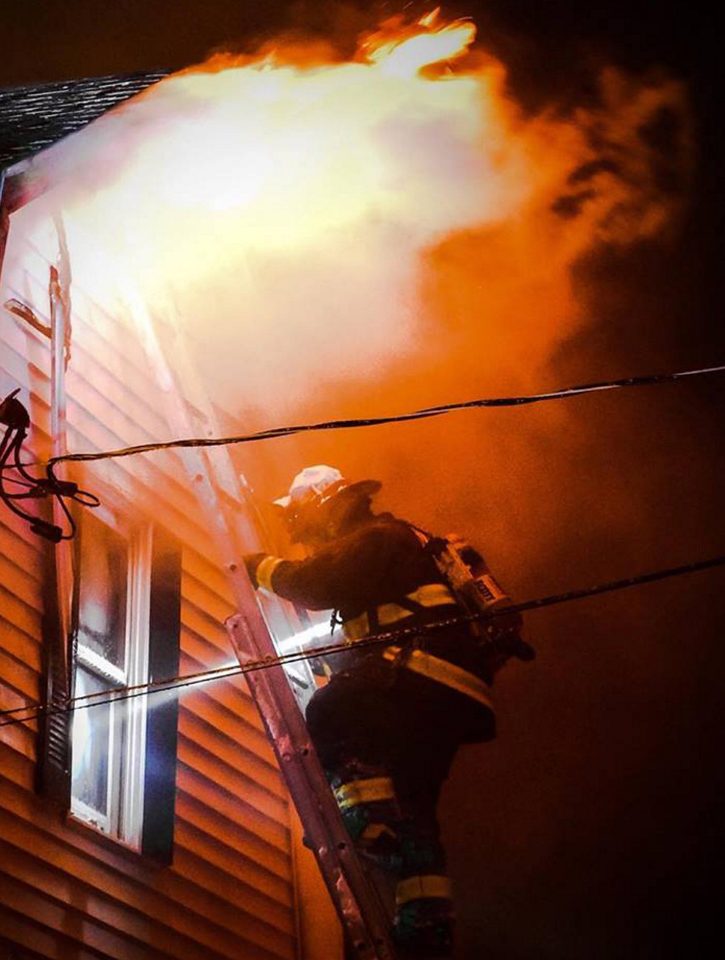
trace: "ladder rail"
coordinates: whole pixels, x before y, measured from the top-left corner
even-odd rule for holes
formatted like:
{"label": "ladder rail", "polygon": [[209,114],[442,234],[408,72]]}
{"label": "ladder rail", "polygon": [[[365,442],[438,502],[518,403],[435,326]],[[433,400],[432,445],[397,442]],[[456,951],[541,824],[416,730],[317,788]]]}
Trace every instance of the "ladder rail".
{"label": "ladder rail", "polygon": [[[331,896],[357,956],[371,960],[394,960],[395,954],[389,935],[389,922],[384,909],[360,862],[346,829],[282,666],[273,663],[262,670],[250,672],[246,676],[269,736],[282,773]],[[241,663],[264,656],[265,647],[275,657],[273,645],[259,644],[260,634],[249,625],[243,615],[238,614],[227,620],[227,627]],[[277,727],[274,720],[282,720]]]}
{"label": "ladder rail", "polygon": [[[395,960],[396,955],[390,936],[390,923],[387,913],[353,846],[310,738],[304,719],[283,669],[279,664],[246,674],[249,688],[268,734],[284,780],[298,812],[309,843],[343,927],[359,960]],[[227,620],[227,631],[240,665],[253,660],[277,658],[274,642],[241,558],[259,538],[252,522],[242,509],[232,515],[225,491],[233,490],[240,508],[247,500],[226,448],[216,449],[216,459],[204,448],[186,448],[180,456],[193,483],[194,492],[207,517],[232,590],[237,613]],[[193,432],[194,425],[185,398],[192,394],[191,402],[207,419],[207,430],[214,421],[213,411],[179,334],[174,337],[172,359],[167,355],[171,345],[161,343],[152,317],[145,316],[143,326],[145,345],[166,384],[173,384],[175,390],[166,392],[168,417],[174,429]]]}

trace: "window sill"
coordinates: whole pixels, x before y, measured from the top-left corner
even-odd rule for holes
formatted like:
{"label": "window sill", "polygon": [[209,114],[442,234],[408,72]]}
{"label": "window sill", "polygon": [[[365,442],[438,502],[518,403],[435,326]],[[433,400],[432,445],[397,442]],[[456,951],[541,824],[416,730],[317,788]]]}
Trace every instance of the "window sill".
{"label": "window sill", "polygon": [[71,812],[67,812],[65,816],[65,826],[72,832],[92,841],[105,850],[121,856],[134,863],[142,862],[150,868],[160,869],[167,865],[151,857],[144,855],[141,850],[119,839],[113,838],[88,822],[78,817]]}

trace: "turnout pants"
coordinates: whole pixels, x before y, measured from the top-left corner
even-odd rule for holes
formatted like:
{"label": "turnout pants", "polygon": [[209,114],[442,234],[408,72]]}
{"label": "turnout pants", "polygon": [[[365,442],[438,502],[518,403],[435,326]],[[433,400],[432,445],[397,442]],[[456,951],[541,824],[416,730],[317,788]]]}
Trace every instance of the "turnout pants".
{"label": "turnout pants", "polygon": [[334,676],[328,685],[316,692],[307,709],[308,728],[339,804],[345,823],[359,850],[397,878],[394,932],[399,948],[409,955],[450,956],[453,924],[452,901],[436,810],[440,792],[460,743],[476,739],[488,718],[481,718],[481,708],[461,694],[375,655],[362,657],[358,666]]}

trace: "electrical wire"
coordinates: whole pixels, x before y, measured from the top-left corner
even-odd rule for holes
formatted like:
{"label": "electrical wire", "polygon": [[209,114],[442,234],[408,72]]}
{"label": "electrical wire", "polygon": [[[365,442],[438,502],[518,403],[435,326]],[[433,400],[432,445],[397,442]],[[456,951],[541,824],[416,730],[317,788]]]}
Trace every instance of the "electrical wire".
{"label": "electrical wire", "polygon": [[[521,602],[485,613],[459,615],[431,623],[401,628],[361,638],[351,643],[347,641],[279,655],[270,655],[243,664],[218,668],[178,677],[110,690],[105,690],[69,699],[57,706],[35,703],[0,711],[0,716],[9,718],[0,722],[0,727],[26,722],[71,711],[182,688],[213,680],[250,673],[267,668],[347,652],[354,652],[451,627],[469,624],[473,621],[503,617],[616,591],[719,567],[725,565],[725,554],[714,557],[621,579],[606,581],[600,584]],[[25,716],[19,717],[11,716],[24,711],[34,711]]]}
{"label": "electrical wire", "polygon": [[208,447],[246,443],[283,437],[301,433],[340,429],[348,429],[404,422],[435,417],[453,412],[476,408],[522,406],[552,400],[569,398],[586,394],[679,381],[688,378],[725,372],[725,364],[671,373],[631,377],[580,385],[532,395],[484,398],[444,404],[404,413],[362,418],[339,419],[267,429],[250,434],[218,438],[190,438],[156,442],[97,452],[64,454],[47,460],[46,467],[51,478],[55,466],[63,462],[85,462],[120,458],[142,453],[173,448]]}
{"label": "electrical wire", "polygon": [[[55,469],[61,462],[86,462],[120,458],[142,453],[172,448],[213,447],[252,442],[308,432],[365,427],[423,419],[473,408],[517,406],[605,391],[678,381],[687,378],[725,372],[725,364],[696,369],[590,383],[532,395],[483,398],[424,408],[412,412],[375,417],[340,419],[268,429],[251,434],[217,438],[198,438],[176,439],[89,453],[67,453],[34,465],[46,467],[46,479],[35,478],[25,469],[32,464],[21,463],[20,454],[29,423],[27,411],[15,397],[19,390],[14,391],[0,403],[0,420],[8,426],[0,445],[0,496],[10,510],[30,524],[32,531],[55,542],[73,539],[77,527],[65,501],[67,497],[89,507],[98,507],[99,501],[95,495],[78,489],[75,484],[62,480],[55,475]],[[68,530],[34,516],[13,505],[12,501],[51,496],[56,499],[65,517]],[[4,481],[27,487],[26,493],[10,493],[3,488]],[[7,470],[15,471],[21,479],[8,477]],[[12,454],[14,462],[8,463]]]}
{"label": "electrical wire", "polygon": [[[220,438],[187,438],[139,445],[99,452],[67,454],[52,458],[45,464],[51,486],[59,483],[53,473],[54,467],[62,462],[85,462],[124,457],[162,449],[190,447],[212,447],[270,439],[304,432],[365,427],[429,418],[467,409],[490,407],[518,406],[600,392],[679,381],[688,378],[725,372],[725,364],[703,368],[590,383],[532,395],[484,398],[424,408],[407,413],[365,418],[341,419],[269,429],[251,434]],[[345,643],[271,657],[237,667],[228,667],[151,684],[122,688],[121,692],[105,691],[66,701],[61,708],[49,708],[42,704],[32,704],[0,712],[0,716],[31,710],[37,711],[28,716],[3,720],[0,726],[27,721],[69,710],[186,686],[220,677],[241,674],[268,667],[350,650],[351,644]],[[509,606],[502,613],[511,614],[545,607],[724,565],[725,555],[620,580],[611,581],[596,586],[540,598]],[[427,625],[393,631],[354,641],[357,650],[409,635],[466,623],[480,618],[476,615],[465,615]],[[44,464],[21,464],[19,458],[22,437],[13,442],[6,434],[1,445],[3,462],[15,452],[15,464],[1,463],[0,472],[15,468],[26,481],[6,479],[19,485],[38,487],[38,480],[26,473],[24,467]],[[98,498],[84,491],[77,491],[74,498],[88,506],[98,506]],[[25,515],[13,507],[9,500],[26,498],[30,494],[17,494],[4,497],[6,505],[24,519]],[[83,703],[79,702],[111,693],[110,699]],[[67,517],[73,523],[62,496],[56,495]]]}
{"label": "electrical wire", "polygon": [[[27,410],[16,397],[19,387],[0,402],[0,422],[6,427],[0,443],[0,499],[10,511],[30,525],[31,531],[55,542],[72,539],[76,531],[76,524],[65,501],[66,498],[73,499],[85,506],[96,507],[100,505],[99,499],[89,492],[79,490],[75,483],[57,479],[49,470],[46,477],[33,477],[20,458],[23,444],[27,436],[30,420]],[[49,497],[55,498],[65,518],[68,532],[64,532],[61,527],[25,510],[22,505],[17,505],[18,500],[43,499]],[[24,488],[24,492],[12,492],[6,489],[6,483]],[[17,476],[12,476],[8,471],[12,471]]]}

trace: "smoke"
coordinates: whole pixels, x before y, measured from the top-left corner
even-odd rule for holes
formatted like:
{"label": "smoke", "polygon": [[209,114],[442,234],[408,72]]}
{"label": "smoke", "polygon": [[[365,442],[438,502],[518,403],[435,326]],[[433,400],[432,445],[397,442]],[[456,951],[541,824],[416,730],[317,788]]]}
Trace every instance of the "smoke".
{"label": "smoke", "polygon": [[[555,104],[529,115],[508,94],[505,65],[472,44],[475,29],[470,22],[407,24],[399,17],[362,36],[354,53],[346,58],[322,40],[282,39],[245,56],[221,54],[158,85],[41,155],[35,171],[54,187],[38,206],[38,218],[54,205],[64,211],[75,285],[111,312],[133,318],[140,302],[149,315],[184,332],[211,399],[249,430],[315,418],[384,413],[489,394],[516,393],[559,384],[561,353],[594,321],[592,292],[577,284],[575,266],[594,251],[668,242],[685,205],[692,158],[685,93],[679,83],[658,75],[637,78],[612,69],[601,74],[596,102],[563,113]],[[452,522],[492,539],[505,565],[520,566],[512,535],[534,527],[545,542],[560,537],[562,528],[545,530],[534,505],[540,496],[555,500],[553,488],[582,453],[583,434],[566,409],[549,409],[521,418],[472,414],[424,425],[322,437],[245,452],[239,462],[265,497],[277,492],[304,461],[332,460],[350,474],[381,476],[393,504],[403,494],[411,512],[430,524]],[[618,515],[628,521],[637,507],[624,497]],[[507,509],[490,511],[500,490],[506,490]]]}
{"label": "smoke", "polygon": [[[582,319],[572,288],[571,267],[581,255],[600,242],[625,243],[658,236],[669,226],[683,196],[661,183],[661,151],[643,135],[665,112],[674,122],[678,141],[671,167],[681,177],[688,160],[682,91],[671,81],[638,82],[611,70],[601,78],[601,106],[560,118],[554,108],[527,118],[506,95],[504,67],[480,53],[429,74],[392,68],[393,55],[376,62],[335,62],[323,44],[295,42],[242,58],[216,57],[205,67],[171,78],[46,153],[41,167],[78,236],[73,254],[75,275],[82,284],[85,257],[96,295],[123,299],[124,281],[137,289],[157,314],[173,315],[195,343],[216,401],[233,413],[261,409],[267,421],[303,415],[331,390],[359,391],[374,377],[387,383],[395,379],[392,366],[416,364],[428,354],[456,353],[456,381],[478,390],[539,377],[553,352]],[[99,248],[110,266],[98,273]],[[444,34],[417,30],[434,42]]]}
{"label": "smoke", "polygon": [[[370,57],[370,34],[366,51],[282,41],[243,58],[224,56],[168,80],[54,148],[38,160],[65,215],[76,291],[84,288],[111,311],[133,315],[135,303],[185,332],[212,398],[245,430],[316,419],[384,413],[481,396],[536,391],[571,383],[666,369],[675,361],[666,339],[679,318],[668,298],[678,264],[677,237],[693,176],[694,151],[686,92],[681,84],[657,72],[638,76],[607,68],[581,105],[524,111],[508,90],[506,66],[479,47],[421,70],[397,71]],[[486,747],[487,789],[476,792],[478,769],[470,764],[456,786],[456,811],[447,824],[459,873],[482,882],[458,885],[468,923],[486,925],[469,957],[483,954],[497,922],[501,944],[518,943],[522,957],[561,941],[561,956],[608,941],[598,930],[572,947],[564,932],[579,903],[595,914],[616,895],[624,917],[684,843],[659,810],[673,783],[688,783],[700,720],[717,701],[705,674],[708,630],[718,662],[711,617],[717,586],[703,608],[692,603],[684,580],[655,594],[637,592],[527,618],[540,661],[501,675],[502,743]],[[379,504],[439,532],[458,529],[475,541],[516,599],[554,592],[719,551],[708,493],[716,490],[715,442],[701,404],[689,407],[665,387],[518,409],[477,411],[389,427],[321,433],[235,449],[233,456],[264,502],[280,494],[304,464],[331,462],[352,477],[377,477],[384,482]],[[683,810],[697,819],[697,804],[690,798],[671,802],[668,818]],[[625,933],[596,956],[626,954]],[[384,28],[384,39],[415,35],[399,23]],[[703,688],[701,713],[685,700]],[[633,795],[642,808],[626,829]],[[682,638],[697,617],[697,643]]]}

